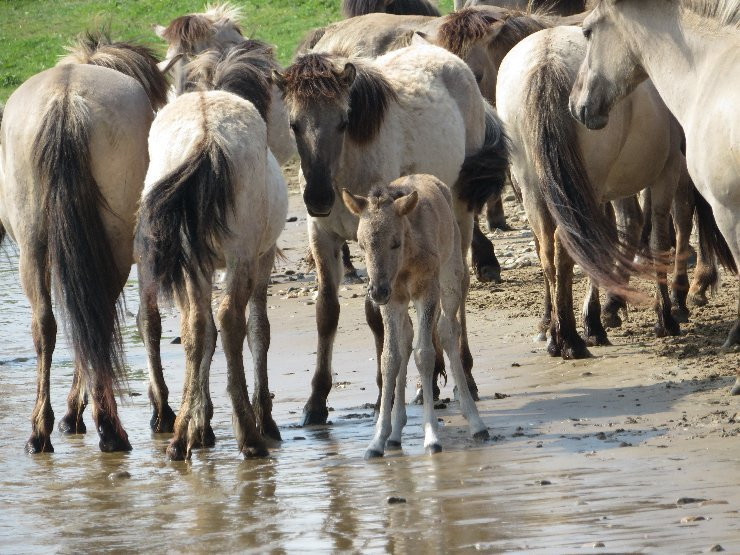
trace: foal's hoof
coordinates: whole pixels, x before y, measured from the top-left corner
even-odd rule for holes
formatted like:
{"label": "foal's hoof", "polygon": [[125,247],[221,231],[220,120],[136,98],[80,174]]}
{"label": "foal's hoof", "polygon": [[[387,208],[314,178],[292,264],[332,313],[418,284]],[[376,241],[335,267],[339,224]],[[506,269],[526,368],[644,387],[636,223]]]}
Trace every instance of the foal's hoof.
{"label": "foal's hoof", "polygon": [[402,443],[399,441],[391,440],[387,440],[385,446],[386,450],[393,451],[397,451],[402,449]]}
{"label": "foal's hoof", "polygon": [[684,306],[675,306],[671,308],[671,313],[676,322],[681,323],[688,323],[690,314],[689,310]]}
{"label": "foal's hoof", "polygon": [[373,449],[367,449],[364,455],[364,459],[366,460],[370,460],[380,458],[382,458],[384,453]]}
{"label": "foal's hoof", "polygon": [[59,421],[58,428],[59,432],[66,435],[85,434],[86,432],[86,426],[81,416],[73,415],[68,413]]}
{"label": "foal's hoof", "polygon": [[442,447],[439,443],[434,443],[427,446],[425,450],[428,455],[432,455],[440,453],[442,451]]}
{"label": "foal's hoof", "polygon": [[53,453],[54,449],[51,443],[49,438],[43,439],[33,435],[27,442],[25,446],[25,452],[30,455],[42,453]]}
{"label": "foal's hoof", "polygon": [[184,441],[180,440],[175,440],[173,439],[167,447],[165,452],[168,459],[172,461],[183,461],[187,459],[188,453]]}
{"label": "foal's hoof", "polygon": [[328,417],[328,410],[325,406],[317,409],[304,408],[304,410],[302,426],[318,425],[322,425],[326,424]]}
{"label": "foal's hoof", "polygon": [[731,390],[731,395],[740,395],[740,378],[737,378],[736,382],[735,384]]}
{"label": "foal's hoof", "polygon": [[269,456],[269,451],[265,445],[259,445],[255,446],[246,446],[242,449],[242,453],[245,459],[250,459],[265,458]]}
{"label": "foal's hoof", "polygon": [[473,434],[473,439],[478,442],[485,442],[489,440],[490,440],[490,435],[488,429],[484,429],[480,431]]}
{"label": "foal's hoof", "polygon": [[150,427],[153,433],[172,433],[174,430],[174,424],[176,417],[175,413],[168,404],[165,404],[161,414],[155,409],[155,410],[150,421]]}

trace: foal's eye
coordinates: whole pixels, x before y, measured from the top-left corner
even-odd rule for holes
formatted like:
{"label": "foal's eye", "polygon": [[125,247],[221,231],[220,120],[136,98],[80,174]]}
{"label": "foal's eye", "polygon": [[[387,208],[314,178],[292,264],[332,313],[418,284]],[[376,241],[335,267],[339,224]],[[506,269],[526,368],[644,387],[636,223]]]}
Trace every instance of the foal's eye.
{"label": "foal's eye", "polygon": [[339,123],[339,124],[337,128],[339,132],[343,132],[347,129],[348,125],[348,120],[344,119]]}
{"label": "foal's eye", "polygon": [[583,31],[583,36],[584,36],[586,40],[590,40],[590,39],[592,35],[592,30],[589,28],[583,28],[582,33]]}

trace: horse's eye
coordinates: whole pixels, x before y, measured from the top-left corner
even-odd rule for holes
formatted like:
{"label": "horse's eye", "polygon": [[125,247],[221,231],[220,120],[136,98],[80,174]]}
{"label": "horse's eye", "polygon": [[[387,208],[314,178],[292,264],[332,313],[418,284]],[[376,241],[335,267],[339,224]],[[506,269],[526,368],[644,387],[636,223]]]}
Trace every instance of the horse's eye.
{"label": "horse's eye", "polygon": [[400,241],[393,241],[395,242],[391,245],[391,249],[395,250],[399,248],[400,248],[401,244]]}
{"label": "horse's eye", "polygon": [[589,28],[583,28],[582,33],[583,31],[583,36],[584,36],[586,40],[590,40],[590,39],[592,35],[592,30]]}
{"label": "horse's eye", "polygon": [[348,120],[344,119],[339,123],[339,124],[337,128],[339,132],[345,132],[348,126]]}
{"label": "horse's eye", "polygon": [[475,74],[475,78],[477,83],[480,84],[483,78],[484,77],[480,74]]}
{"label": "horse's eye", "polygon": [[291,122],[290,124],[290,128],[293,130],[294,134],[299,134],[300,132],[300,128],[298,123],[296,122]]}

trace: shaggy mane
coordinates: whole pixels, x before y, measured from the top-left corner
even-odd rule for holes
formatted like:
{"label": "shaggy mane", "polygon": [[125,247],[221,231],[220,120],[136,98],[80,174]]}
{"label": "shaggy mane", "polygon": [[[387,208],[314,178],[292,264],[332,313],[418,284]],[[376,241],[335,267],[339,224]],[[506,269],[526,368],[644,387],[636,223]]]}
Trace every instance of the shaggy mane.
{"label": "shaggy mane", "polygon": [[150,100],[152,107],[155,111],[165,105],[167,100],[167,81],[157,66],[158,60],[153,51],[144,46],[128,42],[113,42],[106,29],[96,32],[87,32],[79,36],[75,44],[67,47],[68,54],[60,60],[59,64],[66,64],[70,63],[94,65],[104,67],[118,71],[133,78],[141,84]]}
{"label": "shaggy mane", "polygon": [[723,26],[728,26],[736,28],[740,28],[740,1],[736,0],[668,0],[669,2],[678,4],[681,8],[692,12],[700,16],[711,20],[718,23]]}
{"label": "shaggy mane", "polygon": [[508,17],[507,12],[502,10],[499,15],[492,10],[482,10],[471,7],[450,14],[444,17],[438,32],[438,39],[441,46],[460,57],[465,58],[476,43],[487,35],[494,23],[503,21]]}
{"label": "shaggy mane", "polygon": [[207,40],[216,33],[219,27],[232,26],[235,31],[242,35],[242,30],[239,24],[241,9],[228,3],[213,5],[207,5],[205,13],[183,15],[173,20],[162,33],[162,37],[171,45],[184,53],[192,53],[197,43]]}

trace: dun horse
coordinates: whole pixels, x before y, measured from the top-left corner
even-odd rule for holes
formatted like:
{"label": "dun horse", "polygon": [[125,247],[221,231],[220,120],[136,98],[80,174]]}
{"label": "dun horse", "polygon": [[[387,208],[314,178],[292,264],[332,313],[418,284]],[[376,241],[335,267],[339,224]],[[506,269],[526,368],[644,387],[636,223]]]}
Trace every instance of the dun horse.
{"label": "dun horse", "polygon": [[[209,373],[217,335],[211,307],[213,269],[225,268],[225,289],[218,313],[223,346],[227,361],[228,389],[233,405],[233,422],[240,451],[247,457],[267,455],[264,436],[279,440],[281,435],[271,415],[271,400],[267,382],[267,353],[271,337],[267,312],[267,290],[276,252],[276,243],[287,215],[287,188],[278,163],[269,149],[266,122],[271,96],[271,82],[249,63],[249,52],[236,47],[218,62],[206,56],[191,63],[191,75],[209,76],[203,86],[215,90],[185,93],[163,109],[153,123],[149,144],[151,163],[147,174],[136,236],[143,298],[156,298],[158,288],[176,299],[182,315],[182,340],[186,358],[186,376],[182,402],[167,453],[173,461],[190,457],[193,448],[212,446],[216,440],[210,425],[213,410],[209,389]],[[255,395],[253,408],[248,397],[242,352],[245,335],[255,364]],[[151,329],[147,311],[143,310],[142,326]],[[250,311],[248,323],[244,314],[248,304]]]}
{"label": "dun horse", "polygon": [[[391,181],[405,174],[424,171],[452,183],[456,218],[461,228],[461,245],[465,252],[470,244],[474,207],[502,184],[507,166],[506,142],[498,121],[481,96],[472,73],[460,59],[440,48],[426,45],[403,48],[371,61],[314,53],[299,57],[279,81],[291,110],[291,124],[296,137],[305,182],[303,196],[309,215],[309,238],[317,268],[319,291],[316,311],[319,340],[312,394],[304,410],[304,424],[325,423],[327,416],[326,400],[331,386],[331,355],[339,314],[337,293],[341,274],[339,251],[344,241],[355,239],[357,220],[336,197],[338,189],[344,187],[356,194],[367,194],[372,184]],[[378,351],[382,346],[382,324],[373,305],[367,304],[368,319],[375,334]],[[472,362],[463,331],[463,354],[469,386],[475,391],[471,373]]]}
{"label": "dun horse", "polygon": [[25,447],[29,453],[54,451],[50,438],[54,417],[50,401],[50,370],[58,327],[52,309],[52,287],[73,346],[76,366],[74,384],[68,399],[68,412],[59,424],[62,432],[82,433],[86,430],[82,418],[88,390],[93,399],[93,416],[103,452],[132,449],[117,413],[114,389],[125,377],[116,302],[128,276],[132,262],[134,216],[147,169],[147,136],[155,111],[165,102],[166,84],[149,49],[126,43],[112,43],[104,36],[88,35],[55,67],[33,76],[15,91],[7,103],[0,133],[0,225],[20,247],[20,279],[32,309],[32,332],[38,359],[37,401],[32,416],[32,434]]}
{"label": "dun horse", "polygon": [[[733,255],[735,271],[740,263],[740,162],[738,151],[740,96],[736,71],[740,48],[738,33],[740,26],[740,4],[735,0],[603,0],[585,21],[583,31],[588,43],[588,49],[571,96],[571,113],[590,129],[603,129],[620,100],[647,78],[651,79],[665,103],[681,124],[686,136],[686,155],[689,172],[699,191],[712,207],[718,225]],[[740,344],[740,295],[738,296],[738,315],[725,344],[728,349]],[[732,394],[740,394],[740,370]]]}
{"label": "dun horse", "polygon": [[345,17],[349,18],[372,13],[380,12],[399,15],[413,15],[436,16],[442,15],[434,3],[429,0],[343,0],[342,5],[342,11]]}
{"label": "dun horse", "polygon": [[[367,198],[343,190],[344,203],[351,213],[359,218],[357,237],[360,248],[364,251],[369,280],[368,295],[371,301],[380,307],[384,331],[384,340],[382,350],[383,391],[375,435],[366,452],[366,458],[381,457],[386,448],[401,449],[402,430],[406,423],[405,396],[407,366],[412,351],[422,379],[425,446],[427,453],[441,452],[432,389],[435,359],[433,336],[436,328],[445,351],[449,357],[451,370],[458,389],[461,410],[468,421],[473,438],[484,440],[490,436],[479,415],[463,370],[459,348],[462,327],[457,313],[464,311],[464,301],[467,294],[468,270],[463,258],[459,230],[454,217],[452,196],[446,185],[431,175],[412,175],[398,179],[389,185],[373,188]],[[413,329],[408,311],[410,301],[415,305],[418,323],[416,347],[412,349]]]}

